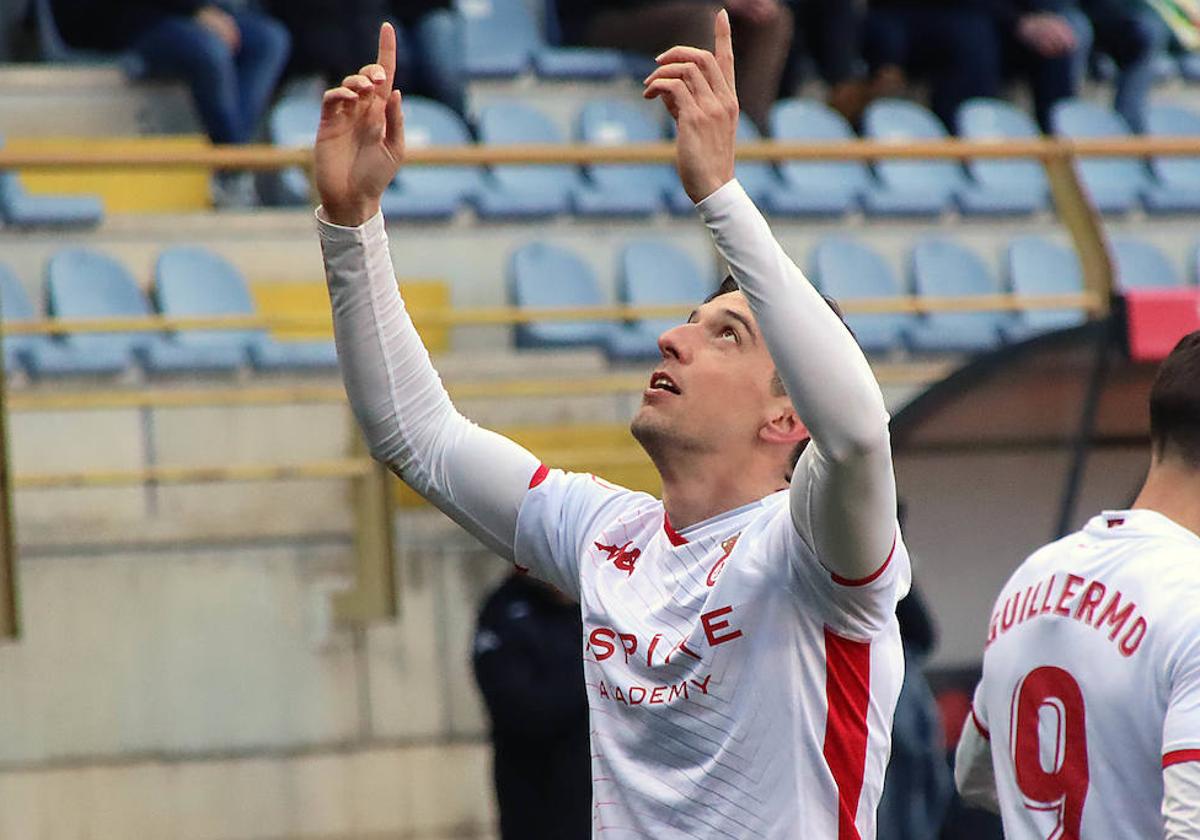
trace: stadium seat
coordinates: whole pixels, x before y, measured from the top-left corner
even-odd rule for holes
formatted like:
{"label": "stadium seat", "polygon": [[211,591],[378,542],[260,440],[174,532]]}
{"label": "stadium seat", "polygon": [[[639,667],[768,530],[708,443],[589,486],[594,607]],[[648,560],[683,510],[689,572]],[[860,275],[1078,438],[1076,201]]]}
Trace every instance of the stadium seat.
{"label": "stadium seat", "polygon": [[25,191],[15,172],[0,172],[0,218],[8,225],[14,227],[90,227],[98,225],[102,221],[104,213],[102,202],[96,197],[84,195],[32,195]]}
{"label": "stadium seat", "polygon": [[[982,195],[999,194],[1011,194],[1022,211],[1031,213],[1045,208],[1049,194],[1049,188],[1042,166],[1034,160],[1004,159],[971,159],[966,164],[968,175],[983,190]],[[1007,102],[985,98],[967,100],[959,109],[956,116],[958,135],[964,139],[976,141],[996,141],[1008,139],[1038,139],[1040,133],[1033,119],[1025,112]]]}
{"label": "stadium seat", "polygon": [[[33,306],[21,283],[6,265],[0,263],[0,315],[5,325],[36,320],[37,317]],[[9,335],[6,331],[3,338],[3,362],[6,371],[13,371],[19,367],[30,348],[48,341],[46,337],[38,335]]]}
{"label": "stadium seat", "polygon": [[[892,269],[880,255],[869,246],[843,236],[831,236],[820,241],[812,252],[812,279],[822,291],[839,301],[849,301],[858,298],[893,298],[898,301],[904,298],[905,292]],[[883,313],[879,314],[847,314],[846,321],[864,351],[871,353],[888,352],[900,346],[905,334],[916,322],[915,316],[908,313]]]}
{"label": "stadium seat", "polygon": [[[618,293],[621,300],[633,306],[679,305],[682,313],[697,306],[716,288],[711,271],[702,271],[688,255],[675,246],[656,240],[643,240],[627,244],[622,250],[619,261]],[[636,321],[614,330],[606,348],[610,359],[623,361],[656,359],[660,357],[658,339],[660,334],[682,322],[681,318],[659,318]]]}
{"label": "stadium seat", "polygon": [[[1200,211],[1200,157],[1159,157],[1150,158],[1149,165],[1158,184],[1143,192],[1143,201],[1147,210],[1152,213],[1195,212]],[[1158,136],[1192,137],[1200,144],[1200,114],[1177,106],[1152,105],[1147,109],[1146,124],[1148,134]]]}
{"label": "stadium seat", "polygon": [[[540,242],[533,242],[519,248],[512,255],[509,266],[509,289],[513,305],[524,308],[557,308],[599,306],[607,302],[601,296],[593,271],[583,260],[570,250]],[[606,347],[614,328],[608,321],[564,321],[534,322],[516,325],[514,332],[515,345],[519,348],[582,346]]]}
{"label": "stadium seat", "polygon": [[[53,317],[67,319],[126,318],[139,319],[150,316],[150,308],[145,297],[126,268],[109,256],[84,248],[68,248],[56,252],[47,263],[46,275],[47,313]],[[108,374],[120,373],[132,365],[134,355],[163,340],[155,331],[121,333],[70,333],[27,351],[26,362],[31,374],[37,377]]]}
{"label": "stadium seat", "polygon": [[[650,143],[663,141],[664,135],[661,123],[657,123],[642,110],[626,102],[609,99],[596,99],[588,102],[580,111],[577,123],[578,139],[583,143],[608,146],[632,143]],[[637,200],[644,203],[644,213],[649,214],[659,209],[665,196],[679,187],[679,180],[675,170],[670,164],[600,164],[588,167],[587,172],[593,190],[624,195],[627,200]]]}
{"label": "stadium seat", "polygon": [[[311,147],[315,139],[320,117],[320,100],[314,96],[305,94],[291,94],[283,97],[271,111],[268,121],[268,130],[271,142],[277,146]],[[312,191],[308,177],[301,167],[292,167],[279,171],[269,191],[273,203],[285,205],[309,205],[312,200]]]}
{"label": "stadium seat", "polygon": [[[872,189],[871,179],[866,164],[860,161],[814,161],[788,160],[780,163],[779,170],[783,183],[768,196],[767,205],[772,212],[793,215],[840,216],[857,209],[861,196]],[[851,128],[841,115],[816,100],[788,99],[776,103],[770,114],[770,129],[773,139],[780,141],[828,142],[839,143],[855,139]]]}
{"label": "stadium seat", "polygon": [[[443,219],[451,217],[463,203],[470,202],[484,190],[483,172],[478,166],[447,166],[404,166],[397,174],[393,187],[386,192],[383,201],[383,211],[386,218],[427,219]],[[472,144],[472,139],[466,124],[458,114],[440,102],[419,96],[406,96],[403,103],[406,147],[415,149],[436,146],[460,146]]]}
{"label": "stadium seat", "polygon": [[1181,75],[1184,80],[1193,83],[1200,82],[1200,52],[1187,52],[1178,58]]}
{"label": "stadium seat", "polygon": [[1112,242],[1112,252],[1116,285],[1119,290],[1180,287],[1186,283],[1183,276],[1157,246],[1145,241],[1128,237],[1113,237]]}
{"label": "stadium seat", "polygon": [[540,77],[552,79],[608,79],[622,73],[625,68],[625,57],[617,50],[574,47],[552,47],[545,43],[529,8],[523,0],[457,0],[456,6],[466,23],[466,65],[468,74],[475,78],[510,78],[521,74],[532,65]]}
{"label": "stadium seat", "polygon": [[[169,349],[153,348],[145,354],[147,368],[155,372],[171,372],[183,370],[232,370],[242,365],[248,356],[256,369],[275,371],[331,370],[337,367],[336,351],[332,341],[279,342],[272,338],[261,328],[232,330],[184,330],[161,343]],[[155,297],[162,314],[171,317],[251,316],[257,314],[243,276],[233,265],[218,255],[202,247],[181,246],[165,250],[158,258],[155,271]],[[205,355],[195,362],[189,357],[198,350]]]}
{"label": "stadium seat", "polygon": [[[1104,213],[1123,213],[1135,208],[1142,192],[1152,186],[1143,161],[1132,158],[1102,158],[1091,157],[1079,159],[1078,168],[1083,185],[1098,209]],[[1111,109],[1078,99],[1064,99],[1055,104],[1051,112],[1051,123],[1056,134],[1072,139],[1130,136],[1131,132],[1122,118]]]}
{"label": "stadium seat", "polygon": [[[960,164],[947,160],[883,160],[875,162],[875,173],[886,190],[867,195],[863,207],[870,216],[923,216],[936,215],[954,205],[965,215],[1010,215],[1029,212],[1028,200],[1019,193],[990,189],[985,185],[969,183]],[[916,103],[895,99],[880,99],[868,106],[864,115],[864,129],[867,137],[886,142],[946,139],[947,135],[942,123],[929,111]]]}
{"label": "stadium seat", "polygon": [[[1022,236],[1011,241],[1005,251],[1006,270],[1013,292],[1018,295],[1048,295],[1075,294],[1083,291],[1082,269],[1073,250],[1036,236]],[[1040,333],[1071,328],[1085,323],[1087,316],[1083,309],[1036,309],[1018,310],[1013,320],[1004,326],[1005,337],[1010,341],[1022,340]]]}
{"label": "stadium seat", "polygon": [[[931,236],[917,243],[911,254],[910,263],[914,288],[920,297],[966,297],[1001,293],[1000,285],[979,256],[964,246],[952,241]],[[1008,313],[994,312],[933,312],[923,315],[907,334],[908,343],[914,351],[978,352],[995,347],[1001,336],[1001,328],[1011,320]]]}

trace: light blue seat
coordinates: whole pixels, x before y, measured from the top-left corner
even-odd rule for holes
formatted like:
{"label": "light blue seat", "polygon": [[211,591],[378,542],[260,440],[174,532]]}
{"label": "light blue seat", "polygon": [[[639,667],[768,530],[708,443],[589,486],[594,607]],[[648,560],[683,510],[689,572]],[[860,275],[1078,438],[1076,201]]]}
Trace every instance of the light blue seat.
{"label": "light blue seat", "polygon": [[[562,44],[562,32],[555,0],[546,0],[542,3],[543,39],[547,44],[534,52],[534,66],[538,76],[549,79],[607,79],[628,73],[628,56],[619,50],[566,46]],[[638,79],[644,78],[649,73],[643,73]]]}
{"label": "light blue seat", "polygon": [[[1157,183],[1143,191],[1142,198],[1147,211],[1154,213],[1200,212],[1200,157],[1160,157],[1151,157],[1149,163],[1151,171]],[[1200,146],[1200,114],[1177,106],[1153,105],[1147,109],[1146,122],[1147,133],[1156,136],[1190,137]]]}
{"label": "light blue seat", "polygon": [[1158,247],[1146,241],[1129,237],[1113,237],[1112,242],[1112,255],[1114,262],[1115,284],[1121,290],[1164,288],[1175,288],[1185,285],[1184,277]]}
{"label": "light blue seat", "polygon": [[[392,186],[383,197],[383,211],[386,218],[423,219],[445,219],[453,215],[461,205],[472,201],[484,191],[483,171],[478,167],[463,165],[425,166],[414,165],[401,167]],[[418,149],[439,146],[465,146],[473,142],[466,124],[458,114],[440,102],[423,97],[406,96],[403,103],[406,148]]]}
{"label": "light blue seat", "polygon": [[[1000,285],[978,255],[964,246],[944,238],[930,237],[919,242],[913,249],[910,260],[914,289],[919,296],[940,297],[963,297],[1000,294]],[[1008,313],[994,312],[936,312],[924,314],[910,330],[907,337],[910,347],[915,351],[976,352],[992,348],[999,342],[1002,329],[1011,319]]]}
{"label": "light blue seat", "polygon": [[465,21],[466,65],[468,74],[475,78],[508,78],[522,74],[532,65],[539,76],[555,79],[608,79],[624,71],[624,59],[620,51],[577,47],[553,47],[546,44],[528,7],[523,0],[457,0],[456,6]]}
{"label": "light blue seat", "polygon": [[[1011,195],[1011,207],[1018,207],[1021,212],[1032,213],[1046,207],[1049,194],[1049,187],[1042,166],[1037,161],[1028,159],[983,159],[970,159],[966,164],[968,175],[979,188],[979,200],[987,202],[993,195]],[[967,100],[959,109],[956,115],[958,134],[964,139],[978,141],[999,141],[1009,139],[1039,139],[1041,134],[1031,116],[1006,101],[984,98]]]}
{"label": "light blue seat", "polygon": [[[863,209],[871,216],[933,216],[955,205],[964,215],[1011,215],[1029,212],[1027,199],[1019,193],[996,190],[968,180],[961,165],[956,162],[943,160],[881,160],[875,163],[875,174],[885,189],[866,196]],[[947,134],[941,122],[929,111],[916,103],[895,99],[882,99],[870,104],[864,115],[864,131],[868,138],[888,142],[904,142],[916,140],[944,140]]]}
{"label": "light blue seat", "polygon": [[[735,176],[750,197],[761,207],[768,207],[770,203],[770,196],[777,192],[783,192],[781,183],[771,163],[763,161],[738,160],[735,165]],[[695,211],[695,204],[676,180],[676,185],[668,194],[668,208],[674,215],[691,216]],[[758,142],[763,138],[752,121],[743,112],[739,117],[736,136],[739,143]],[[674,127],[673,120],[670,126],[673,133]]]}
{"label": "light blue seat", "polygon": [[[0,219],[12,227],[88,227],[97,225],[103,220],[104,206],[98,197],[90,195],[34,195],[27,192],[15,172],[0,171]],[[1,146],[4,138],[0,138]]]}
{"label": "light blue seat", "polygon": [[[1018,295],[1054,295],[1077,294],[1083,291],[1083,275],[1077,256],[1071,249],[1039,237],[1030,235],[1016,238],[1009,243],[1004,256],[1007,273],[1013,292]],[[1012,320],[1004,326],[1005,337],[1010,341],[1022,340],[1041,333],[1072,328],[1083,324],[1088,317],[1082,308],[1065,309],[1032,309],[1018,310]]]}
{"label": "light blue seat", "polygon": [[[861,196],[873,189],[867,165],[860,161],[823,161],[790,160],[779,163],[779,172],[782,182],[767,198],[768,207],[772,212],[791,215],[842,216],[858,208]],[[788,99],[775,103],[770,115],[771,136],[777,141],[842,143],[856,139],[850,126],[841,115],[817,100]]]}
{"label": "light blue seat", "polygon": [[[702,271],[688,255],[675,246],[659,240],[642,240],[629,243],[620,254],[618,293],[621,300],[633,306],[679,305],[682,312],[698,306],[716,286],[711,271]],[[610,359],[622,361],[659,359],[658,337],[682,321],[681,317],[638,320],[614,330],[606,349]]]}
{"label": "light blue seat", "polygon": [[[47,263],[46,276],[47,311],[51,316],[62,319],[145,318],[150,315],[150,306],[126,268],[109,256],[85,248],[68,248],[56,252]],[[29,350],[26,355],[27,365],[32,376],[43,377],[121,373],[133,364],[135,355],[162,341],[162,336],[155,331],[120,333],[70,333]]]}
{"label": "light blue seat", "polygon": [[1200,52],[1186,52],[1178,58],[1181,76],[1187,81],[1193,83],[1200,82]]}
{"label": "light blue seat", "polygon": [[49,339],[40,335],[12,335],[7,332],[7,325],[38,320],[33,306],[21,283],[6,265],[0,263],[0,315],[3,319],[5,330],[3,341],[3,362],[6,371],[12,371],[22,365],[29,349],[35,346],[46,343]]}
{"label": "light blue seat", "polygon": [[[1088,157],[1079,159],[1078,170],[1084,187],[1099,210],[1104,213],[1124,213],[1137,206],[1140,194],[1151,185],[1145,165],[1141,160],[1133,158],[1106,158]],[[1122,117],[1110,109],[1079,99],[1065,99],[1056,103],[1051,110],[1051,121],[1055,134],[1072,139],[1119,137],[1129,137],[1131,133]]]}
{"label": "light blue seat", "polygon": [[[678,175],[670,164],[600,164],[588,167],[589,187],[576,195],[576,207],[585,206],[594,199],[593,193],[611,193],[621,196],[628,202],[641,202],[640,215],[652,214],[661,208],[665,196],[679,187]],[[633,143],[652,143],[664,140],[663,127],[633,105],[619,100],[597,99],[588,102],[580,111],[577,122],[577,135],[581,142],[594,145],[615,146]]]}
{"label": "light blue seat", "polygon": [[[511,257],[509,267],[509,289],[514,305],[525,308],[563,308],[597,306],[605,304],[592,269],[577,255],[568,249],[541,242],[532,242],[516,250]],[[607,321],[549,321],[518,324],[514,331],[515,344],[519,348],[582,346],[606,347],[615,327]]]}
{"label": "light blue seat", "polygon": [[[320,119],[320,100],[314,96],[297,93],[283,97],[271,111],[268,120],[268,134],[273,145],[286,147],[311,147],[315,140]],[[279,172],[270,190],[273,203],[287,205],[309,205],[312,201],[312,191],[308,176],[301,167],[290,167]]]}
{"label": "light blue seat", "polygon": [[[818,243],[812,254],[812,274],[820,289],[840,302],[864,298],[893,298],[900,300],[906,293],[895,273],[882,257],[869,246],[847,237],[831,236]],[[864,351],[875,353],[891,351],[901,345],[905,334],[915,323],[915,316],[908,313],[883,313],[879,314],[848,314],[846,321]]]}
{"label": "light blue seat", "polygon": [[[159,373],[207,370],[235,370],[250,359],[255,368],[262,370],[329,370],[337,367],[336,352],[332,341],[278,342],[261,329],[232,330],[182,330],[144,353],[147,369]],[[224,258],[202,247],[181,246],[165,250],[158,258],[155,271],[155,297],[162,314],[171,317],[251,316],[257,314],[242,274]]]}

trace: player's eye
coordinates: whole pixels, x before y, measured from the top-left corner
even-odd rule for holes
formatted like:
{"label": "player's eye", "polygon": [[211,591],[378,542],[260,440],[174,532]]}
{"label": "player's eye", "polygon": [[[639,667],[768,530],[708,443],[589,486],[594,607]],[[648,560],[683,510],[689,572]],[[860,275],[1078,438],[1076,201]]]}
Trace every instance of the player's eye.
{"label": "player's eye", "polygon": [[722,328],[719,334],[720,338],[725,339],[732,338],[735,343],[740,343],[740,337],[736,329],[731,326],[727,326]]}

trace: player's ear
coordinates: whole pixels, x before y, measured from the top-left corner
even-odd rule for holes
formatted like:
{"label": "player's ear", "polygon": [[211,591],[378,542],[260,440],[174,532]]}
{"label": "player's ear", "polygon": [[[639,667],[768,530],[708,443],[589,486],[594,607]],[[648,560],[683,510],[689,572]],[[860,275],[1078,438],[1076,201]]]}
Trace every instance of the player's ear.
{"label": "player's ear", "polygon": [[789,402],[786,406],[777,408],[769,414],[759,431],[759,438],[765,442],[794,445],[809,438],[810,434],[807,428],[796,413]]}

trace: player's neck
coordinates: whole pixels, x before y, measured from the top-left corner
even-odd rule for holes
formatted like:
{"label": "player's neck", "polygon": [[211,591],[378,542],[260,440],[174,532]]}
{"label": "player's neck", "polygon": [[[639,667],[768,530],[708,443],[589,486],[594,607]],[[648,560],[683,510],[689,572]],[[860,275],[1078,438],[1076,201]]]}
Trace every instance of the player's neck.
{"label": "player's neck", "polygon": [[1144,486],[1131,507],[1152,510],[1165,516],[1177,524],[1200,536],[1200,470],[1191,468],[1177,459],[1168,458],[1153,461]]}
{"label": "player's neck", "polygon": [[715,454],[707,458],[690,457],[683,463],[670,465],[658,464],[663,484],[663,504],[673,528],[681,530],[723,513],[757,501],[786,487],[786,483],[777,474],[777,465],[739,462],[725,454]]}

